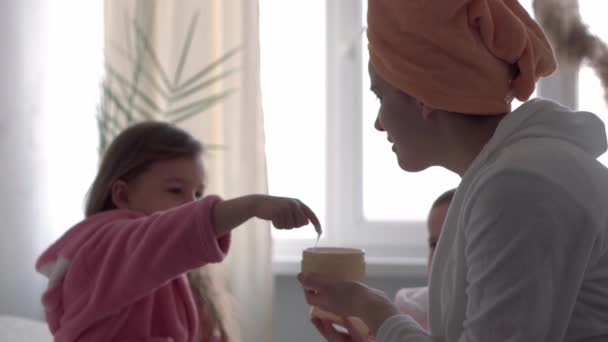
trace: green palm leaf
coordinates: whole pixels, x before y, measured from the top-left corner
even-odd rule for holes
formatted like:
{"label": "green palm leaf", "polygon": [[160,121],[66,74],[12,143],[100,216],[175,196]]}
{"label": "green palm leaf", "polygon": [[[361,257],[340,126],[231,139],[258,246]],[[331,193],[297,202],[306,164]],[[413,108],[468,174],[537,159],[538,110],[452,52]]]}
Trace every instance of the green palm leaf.
{"label": "green palm leaf", "polygon": [[[150,58],[153,65],[159,73],[160,77],[164,84],[167,89],[172,89],[172,87],[167,74],[161,64],[159,59],[154,50],[146,33],[141,27],[135,19],[133,22],[135,28],[137,41],[141,43],[144,50]],[[140,62],[143,58],[139,60]]]}
{"label": "green palm leaf", "polygon": [[126,78],[122,76],[110,65],[106,65],[106,72],[110,75],[114,76],[118,82],[127,87],[131,88],[133,97],[138,96],[142,99],[142,101],[154,110],[158,112],[162,111],[161,107],[153,101],[151,97],[146,94],[143,90],[138,88],[136,84],[131,84]]}
{"label": "green palm leaf", "polygon": [[241,49],[238,47],[230,50],[223,55],[217,60],[211,63],[182,84],[176,88],[177,90],[181,90],[195,83],[203,77],[215,69],[221,66],[228,60],[237,53]]}
{"label": "green palm leaf", "polygon": [[[179,60],[174,74],[170,76],[166,71],[151,43],[150,39],[137,18],[131,19],[125,14],[125,21],[130,24],[132,30],[126,30],[126,49],[112,42],[112,49],[130,65],[129,76],[119,71],[108,62],[105,67],[105,78],[102,84],[102,101],[98,107],[99,149],[101,154],[115,136],[133,123],[149,120],[165,120],[177,124],[205,112],[232,94],[236,90],[230,89],[208,95],[208,89],[235,73],[238,69],[232,68],[225,69],[225,65],[239,52],[240,46],[229,50],[213,61],[182,81],[185,76],[185,65],[187,64],[198,21],[199,15],[198,11],[193,14],[179,54]],[[209,149],[220,149],[219,145],[204,145]]]}
{"label": "green palm leaf", "polygon": [[210,108],[212,106],[219,102],[229,95],[235,91],[231,89],[214,95],[211,95],[207,97],[197,101],[188,104],[175,109],[170,110],[164,113],[165,116],[170,119],[173,117],[180,116],[191,111],[200,112]]}
{"label": "green palm leaf", "polygon": [[190,49],[191,43],[193,39],[195,26],[198,20],[199,14],[197,10],[193,16],[189,27],[184,46],[180,55],[180,58],[174,79],[174,88],[178,85],[181,77],[186,60],[188,54]]}
{"label": "green palm leaf", "polygon": [[175,92],[170,99],[170,101],[177,101],[196,93],[201,92],[206,89],[213,84],[225,79],[229,76],[236,72],[236,69],[231,69],[216,76],[211,78],[191,88],[180,91]]}
{"label": "green palm leaf", "polygon": [[[168,90],[165,90],[161,84],[157,80],[157,79],[149,69],[143,68],[141,71],[141,75],[150,86],[152,88],[156,91],[161,95],[162,95],[163,99],[168,99],[169,95],[168,94]],[[139,60],[130,55],[129,53],[115,43],[112,44],[113,49],[125,58],[127,59],[127,61],[134,65],[141,62],[141,60]]]}

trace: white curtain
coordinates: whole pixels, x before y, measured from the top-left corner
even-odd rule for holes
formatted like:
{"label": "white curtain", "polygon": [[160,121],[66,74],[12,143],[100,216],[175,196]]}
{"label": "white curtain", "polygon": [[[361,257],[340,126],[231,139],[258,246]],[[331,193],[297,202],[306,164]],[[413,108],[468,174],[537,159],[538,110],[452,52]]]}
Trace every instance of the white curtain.
{"label": "white curtain", "polygon": [[[205,158],[209,192],[217,193],[228,198],[251,193],[267,193],[263,126],[260,93],[258,20],[258,2],[253,0],[217,0],[141,1],[106,0],[106,57],[116,63],[125,60],[108,46],[125,41],[125,11],[143,13],[144,20],[141,25],[153,32],[153,44],[161,62],[170,73],[174,73],[180,59],[179,55],[192,17],[197,12],[199,16],[189,55],[182,72],[183,78],[187,78],[231,49],[238,47],[238,53],[223,64],[224,70],[236,67],[237,72],[215,84],[209,93],[233,88],[235,92],[213,108],[184,122],[182,126],[204,142],[210,145]],[[235,231],[228,259],[214,270],[223,277],[232,296],[235,315],[239,325],[242,342],[264,342],[272,340],[272,306],[273,280],[271,270],[271,244],[270,227],[266,222],[252,220]]]}

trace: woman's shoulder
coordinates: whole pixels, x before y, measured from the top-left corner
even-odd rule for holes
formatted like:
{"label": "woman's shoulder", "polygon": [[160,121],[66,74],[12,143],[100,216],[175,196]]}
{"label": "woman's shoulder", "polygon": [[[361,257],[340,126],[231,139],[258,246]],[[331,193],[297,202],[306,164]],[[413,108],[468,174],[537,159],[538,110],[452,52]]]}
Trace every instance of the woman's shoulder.
{"label": "woman's shoulder", "polygon": [[[608,220],[608,213],[604,208],[608,200],[608,173],[604,172],[593,175],[586,174],[573,176],[562,169],[548,170],[544,173],[532,167],[510,165],[485,171],[470,187],[462,203],[463,222],[476,223],[466,225],[468,230],[480,230],[483,222],[493,225],[503,225],[508,228],[503,231],[515,235],[517,229],[525,230],[527,235],[532,234],[539,239],[548,239],[561,235],[566,238],[579,237],[583,235],[604,240],[608,239],[608,228],[605,224]],[[491,232],[501,234],[501,229],[495,229]]]}
{"label": "woman's shoulder", "polygon": [[476,193],[489,186],[501,188],[507,191],[520,184],[533,196],[542,196],[545,200],[550,196],[568,197],[578,205],[589,210],[595,210],[598,203],[608,203],[608,169],[597,160],[571,145],[548,139],[533,142],[522,141],[506,148],[492,159],[487,161],[473,176],[471,193]]}

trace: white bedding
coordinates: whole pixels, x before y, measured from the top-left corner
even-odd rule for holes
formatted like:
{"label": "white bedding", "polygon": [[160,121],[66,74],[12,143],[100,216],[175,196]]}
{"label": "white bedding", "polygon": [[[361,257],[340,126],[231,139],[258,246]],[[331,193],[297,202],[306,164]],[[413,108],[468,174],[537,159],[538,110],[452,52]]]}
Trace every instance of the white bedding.
{"label": "white bedding", "polygon": [[53,340],[52,336],[46,324],[46,322],[33,320],[14,316],[6,316],[0,315],[0,342],[52,342]]}

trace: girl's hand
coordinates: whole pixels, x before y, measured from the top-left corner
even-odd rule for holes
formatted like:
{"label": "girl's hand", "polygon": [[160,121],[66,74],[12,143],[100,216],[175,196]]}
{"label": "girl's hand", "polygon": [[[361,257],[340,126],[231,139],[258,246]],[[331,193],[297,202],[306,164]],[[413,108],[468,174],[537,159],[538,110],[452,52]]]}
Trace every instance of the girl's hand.
{"label": "girl's hand", "polygon": [[308,304],[344,317],[348,317],[353,316],[361,318],[367,325],[373,335],[375,335],[377,331],[385,320],[395,315],[399,314],[399,312],[390,299],[381,291],[368,287],[360,282],[352,281],[339,281],[327,279],[315,274],[306,274],[302,273],[298,275],[298,279],[305,291],[306,300]]}
{"label": "girl's hand", "polygon": [[297,228],[312,223],[317,232],[321,233],[321,226],[318,219],[313,211],[306,205],[299,200],[292,198],[278,197],[263,195],[258,195],[255,197],[254,214],[258,218],[271,221],[274,226],[279,229],[288,229]]}
{"label": "girl's hand", "polygon": [[362,336],[357,332],[355,328],[351,322],[348,318],[344,317],[344,325],[348,332],[348,333],[339,332],[335,329],[331,321],[322,320],[318,318],[312,318],[311,322],[312,322],[321,335],[329,342],[372,342],[376,341],[370,336]]}
{"label": "girl's hand", "polygon": [[224,235],[253,217],[271,221],[276,228],[283,229],[290,229],[300,227],[312,223],[319,234],[321,233],[321,226],[318,219],[312,210],[298,199],[269,196],[259,195],[249,195],[219,202],[214,206],[213,217],[215,229],[215,234],[219,237]]}

